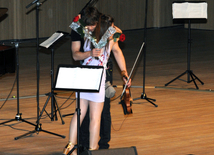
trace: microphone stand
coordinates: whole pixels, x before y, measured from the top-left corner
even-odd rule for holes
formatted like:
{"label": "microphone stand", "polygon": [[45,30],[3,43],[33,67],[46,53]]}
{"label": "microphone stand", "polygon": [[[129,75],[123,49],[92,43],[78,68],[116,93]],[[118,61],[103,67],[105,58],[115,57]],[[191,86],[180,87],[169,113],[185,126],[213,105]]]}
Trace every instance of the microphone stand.
{"label": "microphone stand", "polygon": [[[0,123],[0,125],[1,125],[14,121],[21,121],[31,125],[36,126],[36,125],[30,122],[25,120],[26,119],[22,119],[22,113],[20,113],[19,97],[19,43],[23,41],[20,40],[14,40],[10,42],[13,43],[15,45],[16,57],[16,76],[17,92],[17,113],[15,117],[15,119],[13,119]],[[13,138],[16,140],[19,138]]]}
{"label": "microphone stand", "polygon": [[40,4],[39,0],[34,0],[33,2],[26,6],[26,8],[28,8],[32,5],[36,3],[36,32],[37,44],[36,48],[37,54],[36,58],[37,60],[36,66],[37,70],[37,96],[36,94],[37,102],[37,119],[36,123],[35,128],[34,130],[29,132],[25,134],[15,138],[16,139],[18,139],[25,136],[30,135],[28,134],[39,133],[41,131],[58,136],[64,138],[65,138],[65,136],[50,132],[42,129],[41,126],[42,124],[38,121],[40,120],[39,117],[40,108],[39,107],[39,83],[40,73],[39,56],[39,7],[41,6],[41,2]]}
{"label": "microphone stand", "polygon": [[143,94],[142,92],[141,97],[133,99],[133,100],[144,99],[151,103],[152,104],[156,107],[157,107],[159,106],[154,103],[156,100],[151,98],[148,98],[145,92],[145,74],[146,58],[146,43],[147,27],[147,20],[148,4],[148,0],[146,0],[145,17],[145,24],[144,37],[144,41],[145,45],[143,54],[144,58],[143,71]]}

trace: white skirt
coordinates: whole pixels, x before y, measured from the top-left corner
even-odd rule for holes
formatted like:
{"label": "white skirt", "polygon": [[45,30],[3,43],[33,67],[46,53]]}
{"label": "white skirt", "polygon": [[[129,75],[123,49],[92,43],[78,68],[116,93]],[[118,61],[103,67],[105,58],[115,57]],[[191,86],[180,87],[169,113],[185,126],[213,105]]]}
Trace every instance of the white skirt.
{"label": "white skirt", "polygon": [[[99,92],[80,92],[80,99],[84,99],[95,102],[104,102],[105,98],[105,83],[106,75],[106,71],[104,70],[102,79],[100,88]],[[77,98],[77,94],[76,92],[76,96]]]}

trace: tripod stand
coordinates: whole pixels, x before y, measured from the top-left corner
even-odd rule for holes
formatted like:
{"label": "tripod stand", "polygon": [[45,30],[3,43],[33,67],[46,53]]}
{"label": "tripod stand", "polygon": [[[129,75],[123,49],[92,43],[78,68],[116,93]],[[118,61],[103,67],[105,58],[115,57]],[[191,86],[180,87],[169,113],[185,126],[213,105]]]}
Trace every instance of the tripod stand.
{"label": "tripod stand", "polygon": [[141,95],[141,97],[133,99],[133,100],[144,99],[152,104],[156,107],[157,107],[159,106],[154,103],[156,100],[151,98],[148,98],[145,92],[145,77],[146,61],[146,43],[147,27],[147,20],[148,4],[148,0],[146,0],[145,11],[145,24],[144,28],[145,26],[144,35],[144,44],[145,42],[143,54],[144,59],[143,62],[144,62],[143,65],[143,91]]}
{"label": "tripod stand", "polygon": [[30,134],[37,133],[42,132],[40,131],[50,134],[64,138],[66,137],[62,135],[61,135],[51,132],[44,130],[42,128],[39,119],[40,121],[39,116],[39,109],[40,111],[39,104],[39,76],[40,78],[39,71],[40,70],[39,63],[39,8],[41,4],[39,1],[40,0],[35,0],[26,7],[27,8],[36,3],[36,27],[37,43],[37,121],[36,123],[38,124],[34,125],[35,127],[35,129],[34,130],[20,136],[15,138],[16,139],[18,139],[26,136]]}
{"label": "tripod stand", "polygon": [[167,86],[174,81],[178,79],[184,75],[187,74],[187,81],[185,82],[189,83],[194,82],[194,83],[196,87],[196,89],[199,89],[196,83],[196,79],[197,80],[203,85],[204,83],[194,74],[192,70],[190,70],[190,66],[191,54],[191,21],[189,18],[188,23],[188,42],[187,57],[187,70],[175,78],[169,82],[164,85]]}
{"label": "tripod stand", "polygon": [[[19,45],[20,41],[16,40],[13,42],[15,44],[16,56],[16,75],[17,91],[17,115],[16,113],[15,119],[13,119],[0,123],[0,125],[1,125],[14,121],[21,121],[31,125],[36,126],[36,125],[23,119],[22,118],[22,113],[20,113],[19,108]],[[14,138],[16,140],[19,138],[16,138],[18,137]]]}
{"label": "tripod stand", "polygon": [[[51,49],[51,92],[50,92],[46,94],[48,97],[41,112],[39,117],[37,121],[40,119],[51,97],[51,117],[48,115],[51,119],[53,122],[55,116],[56,121],[57,119],[57,111],[59,112],[60,117],[62,121],[62,124],[64,124],[64,122],[62,118],[60,110],[57,102],[56,102],[54,90],[54,48],[57,43],[63,38],[69,34],[64,32],[58,31],[52,35],[49,39],[44,42],[40,44],[40,46],[45,47],[49,49]],[[52,44],[49,47],[45,45],[50,44]],[[54,41],[49,41],[52,40],[53,40],[54,38]],[[57,106],[57,109],[56,108]]]}
{"label": "tripod stand", "polygon": [[[51,97],[51,117],[48,115],[51,119],[51,121],[54,121],[54,117],[55,115],[55,120],[57,120],[57,116],[56,114],[58,110],[60,117],[62,121],[62,124],[65,124],[62,118],[59,107],[55,98],[55,94],[53,90],[54,74],[54,49],[51,49],[51,92],[47,93],[46,96],[48,96],[48,97],[41,112],[39,117],[37,121],[40,120],[43,113],[44,112],[47,105]],[[56,108],[57,106],[57,110]]]}

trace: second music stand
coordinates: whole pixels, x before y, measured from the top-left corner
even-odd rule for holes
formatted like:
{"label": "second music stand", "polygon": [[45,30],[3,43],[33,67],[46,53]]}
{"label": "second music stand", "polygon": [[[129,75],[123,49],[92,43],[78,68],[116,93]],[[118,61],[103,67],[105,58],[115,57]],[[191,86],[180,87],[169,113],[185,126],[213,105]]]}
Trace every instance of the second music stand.
{"label": "second music stand", "polygon": [[68,33],[60,31],[57,31],[49,38],[42,43],[41,42],[40,47],[43,47],[47,49],[51,50],[51,92],[50,92],[46,94],[48,97],[45,103],[37,121],[39,121],[39,118],[40,120],[44,111],[47,113],[45,109],[50,99],[51,99],[51,118],[48,113],[48,115],[51,119],[53,121],[55,116],[56,121],[57,120],[57,116],[56,114],[58,110],[60,117],[62,121],[62,124],[64,124],[64,120],[62,118],[60,110],[55,98],[55,94],[53,89],[54,87],[54,50],[59,42],[68,35]]}
{"label": "second music stand", "polygon": [[169,82],[164,85],[167,86],[174,81],[178,79],[184,75],[187,74],[187,81],[185,82],[189,83],[194,82],[196,89],[199,89],[196,83],[196,79],[197,80],[203,85],[204,84],[193,72],[190,68],[191,54],[191,21],[194,20],[202,20],[207,19],[207,3],[205,2],[174,2],[172,6],[173,8],[173,19],[180,20],[188,20],[188,39],[187,58],[187,70]]}

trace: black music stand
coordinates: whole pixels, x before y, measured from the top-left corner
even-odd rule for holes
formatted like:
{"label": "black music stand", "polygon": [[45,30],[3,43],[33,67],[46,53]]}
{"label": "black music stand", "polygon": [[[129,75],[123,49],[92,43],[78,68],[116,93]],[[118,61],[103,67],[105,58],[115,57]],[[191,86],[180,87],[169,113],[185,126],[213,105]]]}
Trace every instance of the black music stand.
{"label": "black music stand", "polygon": [[[55,94],[53,89],[54,87],[54,49],[56,49],[58,44],[63,41],[64,38],[68,35],[69,35],[68,33],[60,31],[57,31],[49,38],[42,43],[40,44],[40,48],[41,47],[51,50],[51,92],[50,92],[46,94],[48,97],[45,103],[37,121],[39,121],[41,119],[43,112],[44,112],[47,105],[51,97],[51,118],[47,112],[46,112],[53,122],[55,116],[56,121],[57,119],[57,111],[59,112],[60,117],[62,121],[62,124],[64,124],[64,122],[61,115],[60,110],[55,98]],[[57,106],[57,109],[56,108]]]}
{"label": "black music stand", "polygon": [[[68,154],[69,155],[76,149],[77,149],[77,154],[79,155],[79,151],[80,146],[79,141],[80,118],[81,113],[80,104],[80,92],[99,92],[104,68],[101,66],[83,66],[65,65],[59,65],[57,71],[54,88],[56,90],[67,90],[76,91],[77,93],[77,105],[76,109],[77,115],[77,143]],[[87,76],[87,81],[86,79]]]}
{"label": "black music stand", "polygon": [[[173,5],[173,19],[178,20],[187,20],[188,22],[188,37],[187,60],[187,70],[169,82],[164,85],[167,86],[174,81],[178,79],[184,75],[187,74],[187,81],[184,81],[188,83],[194,82],[196,89],[199,89],[196,83],[196,79],[197,80],[203,85],[204,84],[193,72],[190,68],[191,54],[191,40],[192,42],[191,35],[191,21],[205,20],[207,19],[207,6],[206,2],[174,2]],[[201,8],[206,10],[206,11],[202,10],[199,9]],[[197,13],[198,10],[199,14],[196,15],[195,12]]]}

